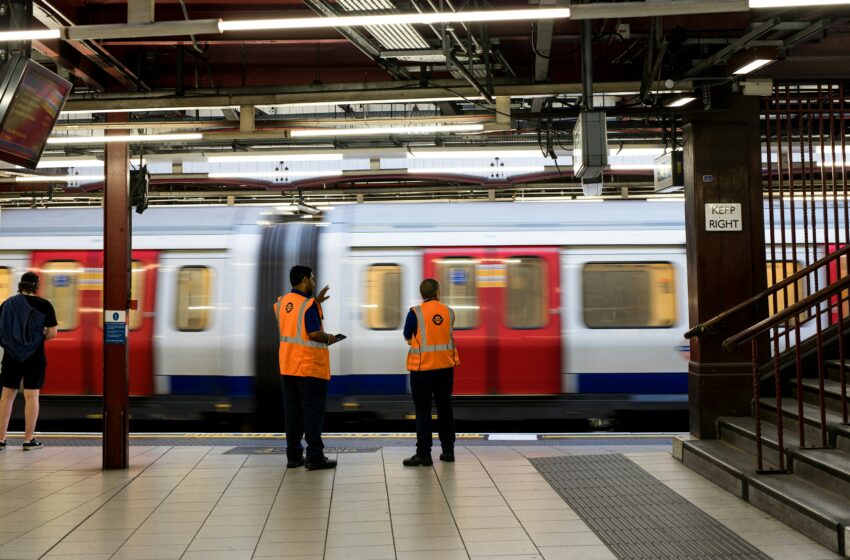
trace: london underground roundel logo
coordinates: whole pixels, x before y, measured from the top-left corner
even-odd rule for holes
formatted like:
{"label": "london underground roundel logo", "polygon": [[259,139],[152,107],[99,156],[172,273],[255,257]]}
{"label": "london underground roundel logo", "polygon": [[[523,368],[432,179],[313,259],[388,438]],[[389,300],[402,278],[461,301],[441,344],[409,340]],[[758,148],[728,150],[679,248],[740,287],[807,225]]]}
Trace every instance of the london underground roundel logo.
{"label": "london underground roundel logo", "polygon": [[432,319],[433,323],[438,326],[442,324],[444,321],[443,317],[441,315],[437,314]]}
{"label": "london underground roundel logo", "polygon": [[290,301],[289,303],[287,303],[285,307],[285,311],[288,313],[292,311],[293,307],[293,305]]}
{"label": "london underground roundel logo", "polygon": [[115,321],[117,322],[120,316],[118,312],[114,312],[112,318],[113,316],[113,321]]}

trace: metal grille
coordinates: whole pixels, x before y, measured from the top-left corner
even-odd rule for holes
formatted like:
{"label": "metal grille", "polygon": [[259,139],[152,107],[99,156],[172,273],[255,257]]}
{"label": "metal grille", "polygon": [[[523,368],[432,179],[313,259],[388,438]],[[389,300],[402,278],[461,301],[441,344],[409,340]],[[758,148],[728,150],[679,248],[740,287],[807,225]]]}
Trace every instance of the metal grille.
{"label": "metal grille", "polygon": [[532,464],[619,559],[675,559],[690,558],[713,559],[752,559],[769,560],[767,556],[728,529],[622,455],[614,454],[531,459]]}

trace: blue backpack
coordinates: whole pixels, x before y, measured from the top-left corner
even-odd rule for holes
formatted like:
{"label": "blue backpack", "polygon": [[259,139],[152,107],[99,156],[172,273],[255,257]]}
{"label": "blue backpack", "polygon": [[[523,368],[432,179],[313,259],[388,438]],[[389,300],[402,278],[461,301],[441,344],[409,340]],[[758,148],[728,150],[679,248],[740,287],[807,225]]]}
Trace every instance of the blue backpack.
{"label": "blue backpack", "polygon": [[44,341],[44,329],[46,318],[44,314],[30,306],[24,295],[18,294],[7,299],[0,314],[0,345],[15,361],[24,362],[29,359]]}

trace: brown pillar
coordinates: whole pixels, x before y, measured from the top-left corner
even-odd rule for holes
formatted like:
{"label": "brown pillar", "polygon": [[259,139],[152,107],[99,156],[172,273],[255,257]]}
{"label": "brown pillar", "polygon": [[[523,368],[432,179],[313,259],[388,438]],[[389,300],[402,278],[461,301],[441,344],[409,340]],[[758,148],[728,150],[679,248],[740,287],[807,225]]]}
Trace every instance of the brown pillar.
{"label": "brown pillar", "polygon": [[[759,99],[755,97],[731,96],[724,110],[697,114],[687,119],[684,127],[685,155],[685,195],[690,326],[703,322],[766,288],[766,276],[759,112]],[[750,416],[752,401],[752,370],[750,344],[745,345],[734,353],[727,353],[721,347],[723,340],[767,315],[751,308],[692,340],[688,383],[691,434],[701,438],[717,438],[716,420],[722,416]],[[707,204],[741,204],[740,224],[734,223],[735,216],[724,214],[724,207],[707,208]]]}
{"label": "brown pillar", "polygon": [[[104,222],[104,363],[103,460],[103,469],[123,469],[129,467],[129,419],[128,414],[129,394],[127,328],[127,317],[130,297],[131,229],[129,206],[129,153],[127,143],[105,143]],[[107,115],[107,121],[120,122],[128,120],[126,114],[114,113]],[[127,134],[127,130],[107,130],[106,135]]]}

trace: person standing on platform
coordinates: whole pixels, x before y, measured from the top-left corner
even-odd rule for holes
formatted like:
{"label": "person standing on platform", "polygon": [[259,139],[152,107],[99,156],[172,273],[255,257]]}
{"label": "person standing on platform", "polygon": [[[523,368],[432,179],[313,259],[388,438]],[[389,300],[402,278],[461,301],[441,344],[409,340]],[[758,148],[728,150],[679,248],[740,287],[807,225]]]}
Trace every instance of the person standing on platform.
{"label": "person standing on platform", "polygon": [[21,277],[17,295],[11,297],[0,305],[0,343],[4,350],[0,375],[2,394],[0,398],[0,452],[6,448],[6,437],[14,400],[19,389],[23,383],[25,403],[25,430],[22,450],[40,449],[44,444],[33,436],[39,413],[39,393],[44,384],[47,364],[44,342],[57,336],[57,321],[54,309],[50,302],[36,295],[39,288],[39,276],[32,272],[27,272]]}
{"label": "person standing on platform", "polygon": [[[305,466],[307,470],[334,469],[337,462],[326,458],[323,452],[324,447],[321,437],[323,429],[327,391],[330,374],[330,363],[328,346],[338,340],[334,335],[324,332],[321,304],[328,299],[328,286],[324,287],[318,295],[314,297],[315,281],[312,269],[306,266],[294,266],[290,272],[290,281],[293,288],[289,294],[279,297],[274,307],[280,333],[279,360],[283,396],[287,449],[287,468]],[[302,455],[302,437],[307,437],[306,460]]]}
{"label": "person standing on platform", "polygon": [[407,368],[410,372],[410,386],[415,409],[417,436],[417,449],[415,455],[403,461],[404,466],[429,466],[433,464],[431,456],[432,440],[432,395],[436,404],[438,421],[438,430],[442,451],[439,457],[441,461],[454,462],[454,449],[455,435],[452,399],[454,368],[460,363],[453,336],[454,312],[440,301],[440,286],[438,280],[427,278],[420,284],[420,293],[424,301],[421,305],[410,309],[404,327],[404,338],[410,346],[407,359]]}

